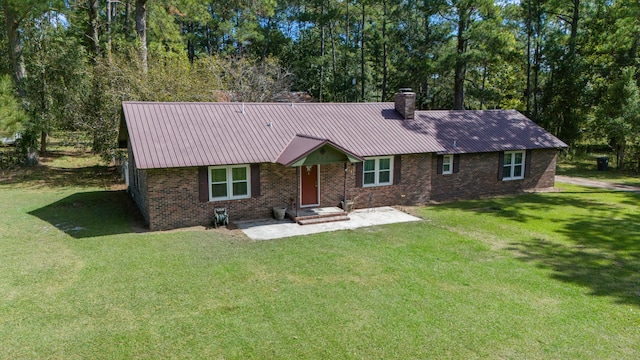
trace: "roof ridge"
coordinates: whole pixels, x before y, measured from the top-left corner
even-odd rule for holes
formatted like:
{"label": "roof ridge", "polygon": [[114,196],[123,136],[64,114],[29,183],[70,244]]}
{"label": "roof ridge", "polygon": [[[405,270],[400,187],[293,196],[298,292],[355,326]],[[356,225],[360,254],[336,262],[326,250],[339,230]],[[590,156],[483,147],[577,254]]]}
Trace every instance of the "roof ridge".
{"label": "roof ridge", "polygon": [[311,135],[299,133],[298,133],[293,137],[302,137],[316,140],[323,141],[331,141],[331,140],[327,138],[323,138]]}
{"label": "roof ridge", "polygon": [[[163,104],[176,105],[184,104],[193,105],[238,105],[242,104],[255,106],[256,105],[262,106],[271,105],[291,107],[292,102],[247,102],[237,101],[233,102],[225,101],[215,102],[211,101],[207,102],[203,101],[156,101],[128,100],[121,103],[126,104],[140,104],[159,105]],[[312,102],[298,103],[294,102],[294,107],[301,106],[312,106],[316,105],[329,106],[351,106],[384,105],[395,104],[392,102],[359,102],[355,103],[345,102]]]}

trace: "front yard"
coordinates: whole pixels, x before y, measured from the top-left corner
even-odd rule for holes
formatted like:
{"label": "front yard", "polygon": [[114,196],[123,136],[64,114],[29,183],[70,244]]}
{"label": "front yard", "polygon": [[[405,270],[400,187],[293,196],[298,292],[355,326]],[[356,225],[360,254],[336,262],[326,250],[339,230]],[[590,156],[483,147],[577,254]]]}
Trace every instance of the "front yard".
{"label": "front yard", "polygon": [[0,354],[5,358],[214,358],[299,359],[548,358],[552,359],[639,358],[640,335],[640,195],[561,185],[562,192],[463,202],[414,209],[425,221],[253,243],[236,230],[194,230],[153,233],[143,232],[124,191],[113,183],[113,169],[79,163],[77,169],[56,168],[56,159],[44,168],[0,176]]}

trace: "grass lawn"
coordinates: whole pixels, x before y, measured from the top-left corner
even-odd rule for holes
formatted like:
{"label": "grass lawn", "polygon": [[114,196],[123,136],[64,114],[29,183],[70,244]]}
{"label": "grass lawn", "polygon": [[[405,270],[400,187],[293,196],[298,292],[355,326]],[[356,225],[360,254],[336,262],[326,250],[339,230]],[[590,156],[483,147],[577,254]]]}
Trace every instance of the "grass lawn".
{"label": "grass lawn", "polygon": [[327,359],[522,358],[575,359],[596,358],[637,359],[640,353],[640,195],[561,185],[563,192],[454,203],[415,209],[424,221],[260,242],[250,241],[236,230],[191,230],[153,233],[141,232],[126,194],[115,185],[113,169],[79,161],[74,169],[62,155],[48,159],[48,166],[0,176],[0,357],[15,359],[50,358],[72,359],[99,358]]}

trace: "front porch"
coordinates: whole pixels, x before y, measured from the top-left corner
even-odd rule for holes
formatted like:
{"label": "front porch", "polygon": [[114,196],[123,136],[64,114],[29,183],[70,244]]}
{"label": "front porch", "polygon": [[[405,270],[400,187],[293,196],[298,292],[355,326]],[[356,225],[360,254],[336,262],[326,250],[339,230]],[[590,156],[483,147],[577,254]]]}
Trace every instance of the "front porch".
{"label": "front porch", "polygon": [[304,226],[292,221],[288,220],[279,221],[274,219],[267,219],[251,221],[238,221],[233,223],[246,235],[253,240],[267,240],[312,234],[332,231],[353,229],[364,227],[396,223],[416,221],[420,221],[421,219],[391,207],[377,207],[355,210],[349,213],[349,220],[324,223],[309,224]]}
{"label": "front porch", "polygon": [[[361,163],[365,160],[351,151],[337,145],[330,140],[302,134],[297,134],[279,156],[276,162],[286,167],[295,168],[296,172],[296,192],[295,197],[291,197],[289,204],[294,206],[287,211],[287,216],[300,225],[306,225],[349,220],[346,212],[334,205],[347,199],[347,189],[349,164]],[[336,196],[336,190],[340,191],[340,195]],[[326,167],[332,169],[327,172]]]}

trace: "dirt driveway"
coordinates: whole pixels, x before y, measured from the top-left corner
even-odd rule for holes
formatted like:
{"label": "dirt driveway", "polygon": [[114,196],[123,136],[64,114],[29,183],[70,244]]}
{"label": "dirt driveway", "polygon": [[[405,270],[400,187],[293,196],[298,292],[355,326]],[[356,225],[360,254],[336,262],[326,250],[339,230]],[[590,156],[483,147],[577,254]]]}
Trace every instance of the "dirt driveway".
{"label": "dirt driveway", "polygon": [[640,192],[640,187],[626,185],[594,180],[582,178],[557,175],[555,177],[555,181],[558,182],[566,183],[588,187],[603,188],[620,191]]}

